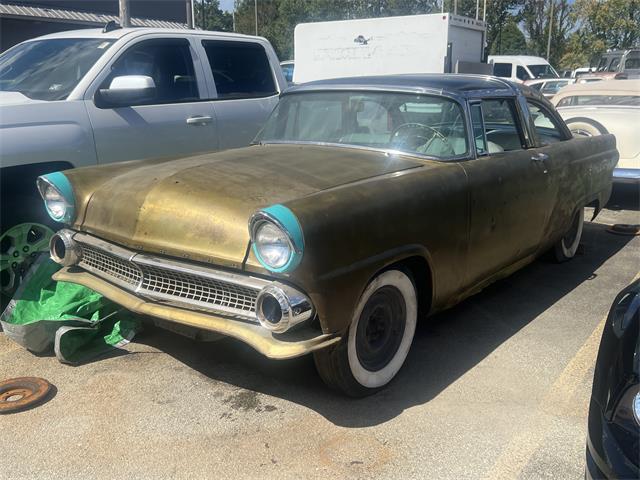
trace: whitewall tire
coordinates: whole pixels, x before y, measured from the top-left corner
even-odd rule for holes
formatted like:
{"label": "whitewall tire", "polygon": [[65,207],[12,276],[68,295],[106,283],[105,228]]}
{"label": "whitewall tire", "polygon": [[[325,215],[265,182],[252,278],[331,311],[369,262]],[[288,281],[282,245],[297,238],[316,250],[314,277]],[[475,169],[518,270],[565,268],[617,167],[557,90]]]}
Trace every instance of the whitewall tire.
{"label": "whitewall tire", "polygon": [[414,336],[417,320],[418,304],[416,290],[413,282],[407,274],[400,270],[387,270],[375,277],[364,291],[354,312],[349,329],[340,343],[335,347],[319,351],[314,356],[317,368],[325,383],[349,395],[358,397],[372,394],[389,383],[395,376],[403,365],[408,353]]}

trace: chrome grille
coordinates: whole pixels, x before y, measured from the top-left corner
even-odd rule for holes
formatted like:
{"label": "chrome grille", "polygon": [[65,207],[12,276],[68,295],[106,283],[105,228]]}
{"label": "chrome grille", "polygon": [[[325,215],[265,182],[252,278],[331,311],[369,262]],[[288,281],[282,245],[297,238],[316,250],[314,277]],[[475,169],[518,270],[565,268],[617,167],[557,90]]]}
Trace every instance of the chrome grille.
{"label": "chrome grille", "polygon": [[86,245],[82,246],[82,258],[80,266],[103,277],[111,278],[132,286],[137,287],[140,283],[142,279],[142,272],[134,263]]}
{"label": "chrome grille", "polygon": [[155,300],[239,317],[258,322],[255,310],[255,301],[260,290],[269,281],[198,267],[192,267],[172,261],[162,261],[158,259],[150,262],[148,256],[136,254],[120,247],[108,247],[106,242],[101,242],[104,248],[78,242],[82,250],[81,260],[79,266],[138,295]]}
{"label": "chrome grille", "polygon": [[147,292],[154,292],[179,298],[183,300],[188,300],[249,312],[253,312],[258,291],[250,288],[199,276],[146,265],[142,265],[143,277],[141,289]]}

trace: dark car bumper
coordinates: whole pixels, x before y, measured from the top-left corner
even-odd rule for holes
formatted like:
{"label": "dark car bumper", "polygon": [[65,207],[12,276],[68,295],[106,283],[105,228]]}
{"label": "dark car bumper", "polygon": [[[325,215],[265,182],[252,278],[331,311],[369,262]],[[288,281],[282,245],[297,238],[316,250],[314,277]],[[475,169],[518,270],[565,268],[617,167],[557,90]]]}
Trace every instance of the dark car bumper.
{"label": "dark car bumper", "polygon": [[610,427],[599,411],[598,414],[591,416],[587,441],[585,479],[635,479],[639,478],[640,472],[638,468],[624,453],[620,447],[611,431]]}

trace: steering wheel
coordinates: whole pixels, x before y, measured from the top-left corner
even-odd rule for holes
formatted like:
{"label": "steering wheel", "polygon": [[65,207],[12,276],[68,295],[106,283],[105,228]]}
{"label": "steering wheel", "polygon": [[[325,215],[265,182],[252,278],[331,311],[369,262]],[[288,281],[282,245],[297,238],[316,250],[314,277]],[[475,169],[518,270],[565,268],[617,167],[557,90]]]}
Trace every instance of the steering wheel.
{"label": "steering wheel", "polygon": [[[424,140],[419,143],[415,142],[415,145],[409,147],[417,151],[418,147],[425,147],[421,150],[426,150],[431,144],[436,137],[440,138],[444,144],[451,152],[451,154],[455,154],[455,152],[449,143],[448,139],[440,132],[436,129],[430,126],[416,122],[409,122],[398,126],[391,134],[392,144],[395,137],[399,136],[400,132],[405,129],[415,129],[428,130],[432,132],[429,137],[415,133],[412,138],[416,140]],[[401,145],[405,144],[408,138],[401,142]]]}

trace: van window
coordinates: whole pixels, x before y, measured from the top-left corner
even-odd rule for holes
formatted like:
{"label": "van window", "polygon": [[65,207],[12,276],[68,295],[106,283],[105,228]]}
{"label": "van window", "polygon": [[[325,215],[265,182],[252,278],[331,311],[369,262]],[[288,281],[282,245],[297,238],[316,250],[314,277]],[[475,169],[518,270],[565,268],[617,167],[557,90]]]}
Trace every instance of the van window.
{"label": "van window", "polygon": [[189,43],[186,39],[155,39],[142,41],[134,45],[122,54],[113,65],[111,72],[100,88],[108,88],[113,78],[128,75],[142,75],[151,77],[154,81],[156,88],[156,97],[145,104],[161,104],[194,101],[199,99],[197,83]]}
{"label": "van window", "polygon": [[494,63],[493,71],[493,75],[500,77],[504,77],[507,78],[511,77],[512,68],[512,64],[510,63]]}
{"label": "van window", "polygon": [[524,81],[529,79],[531,78],[530,76],[525,69],[521,66],[517,66],[516,73],[517,78]]}
{"label": "van window", "polygon": [[620,63],[620,58],[618,57],[612,60],[607,70],[607,71],[611,72],[615,72]]}
{"label": "van window", "polygon": [[531,72],[535,78],[557,78],[559,77],[556,71],[548,64],[540,64],[538,65],[527,65],[527,67]]}
{"label": "van window", "polygon": [[234,98],[241,98],[262,97],[276,95],[277,91],[270,65],[264,48],[258,43],[250,42],[207,40],[203,40],[202,44],[205,49],[211,69],[219,98],[223,99]]}

